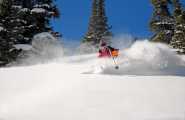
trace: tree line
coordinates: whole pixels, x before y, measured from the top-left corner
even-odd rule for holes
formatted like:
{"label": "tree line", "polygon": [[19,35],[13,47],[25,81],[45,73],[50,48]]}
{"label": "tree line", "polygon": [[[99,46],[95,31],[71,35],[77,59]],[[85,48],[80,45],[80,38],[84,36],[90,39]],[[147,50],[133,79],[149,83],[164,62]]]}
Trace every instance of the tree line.
{"label": "tree line", "polygon": [[[152,19],[150,21],[149,26],[152,33],[153,31],[153,35],[150,39],[150,41],[155,42],[159,42],[164,43],[168,45],[174,49],[177,53],[181,54],[185,54],[185,11],[182,4],[180,0],[150,0],[153,7]],[[102,40],[108,42],[106,43],[110,43],[110,40],[113,35],[110,30],[111,28],[108,24],[108,22],[105,9],[105,0],[93,0],[92,5],[92,13],[89,22],[88,31],[85,36],[83,40],[83,42],[89,43],[91,45],[98,45]]]}

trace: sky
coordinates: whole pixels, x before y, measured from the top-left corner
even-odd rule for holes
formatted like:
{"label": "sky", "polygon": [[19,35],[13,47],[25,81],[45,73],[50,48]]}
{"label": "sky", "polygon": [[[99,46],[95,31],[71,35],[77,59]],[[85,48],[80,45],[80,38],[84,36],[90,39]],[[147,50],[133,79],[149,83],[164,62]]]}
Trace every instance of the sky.
{"label": "sky", "polygon": [[[153,8],[150,2],[150,0],[106,0],[106,13],[108,17],[108,22],[110,26],[113,26],[111,30],[115,36],[116,35],[129,34],[135,36],[133,37],[145,38],[150,37],[152,33],[150,32],[149,27],[149,22],[152,16],[152,12]],[[56,19],[52,21],[52,25],[55,31],[62,33],[63,37],[64,38],[74,40],[81,40],[87,31],[89,20],[89,16],[91,15],[92,1],[93,0],[57,0],[56,2],[58,7],[60,10],[61,15],[60,19]],[[185,0],[180,0],[184,3],[185,3]]]}

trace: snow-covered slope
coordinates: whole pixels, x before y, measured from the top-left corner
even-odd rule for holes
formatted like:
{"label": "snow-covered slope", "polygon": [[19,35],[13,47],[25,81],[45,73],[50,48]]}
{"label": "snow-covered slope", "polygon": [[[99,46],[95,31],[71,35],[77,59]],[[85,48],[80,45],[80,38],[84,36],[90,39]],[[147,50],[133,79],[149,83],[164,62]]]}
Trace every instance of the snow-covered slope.
{"label": "snow-covered slope", "polygon": [[105,59],[98,60],[95,54],[87,55],[82,55],[67,57],[63,57],[47,64],[42,64],[26,67],[0,68],[0,120],[185,120],[185,73],[184,60],[170,51],[170,49],[163,45],[156,45],[146,42],[138,42],[130,48],[126,50],[121,50],[120,58],[116,61],[120,64],[120,70],[115,70],[112,61]]}

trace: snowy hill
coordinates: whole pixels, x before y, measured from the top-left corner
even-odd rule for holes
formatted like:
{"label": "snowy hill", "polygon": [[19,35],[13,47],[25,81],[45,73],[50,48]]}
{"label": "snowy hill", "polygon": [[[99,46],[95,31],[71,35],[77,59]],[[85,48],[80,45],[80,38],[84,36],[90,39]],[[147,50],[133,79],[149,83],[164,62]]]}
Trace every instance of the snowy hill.
{"label": "snowy hill", "polygon": [[86,55],[64,56],[52,62],[45,64],[40,64],[27,67],[21,66],[23,67],[1,68],[0,72],[0,120],[185,120],[185,69],[183,57],[175,55],[167,46],[159,44],[153,44],[145,41],[135,43],[131,48],[121,51],[120,57],[117,61],[120,67],[119,71],[114,69],[114,65],[111,60],[101,60],[97,59],[96,54]]}

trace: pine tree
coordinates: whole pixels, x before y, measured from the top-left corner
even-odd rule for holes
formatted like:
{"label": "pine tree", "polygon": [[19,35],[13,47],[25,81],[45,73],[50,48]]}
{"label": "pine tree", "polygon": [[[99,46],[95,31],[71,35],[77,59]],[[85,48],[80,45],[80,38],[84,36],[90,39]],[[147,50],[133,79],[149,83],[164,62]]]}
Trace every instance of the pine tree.
{"label": "pine tree", "polygon": [[154,11],[152,19],[150,23],[150,27],[153,32],[154,32],[154,36],[152,37],[152,41],[159,42],[161,42],[169,44],[172,38],[174,30],[174,20],[168,8],[169,4],[171,4],[171,0],[151,0],[151,4],[152,3],[154,7]]}
{"label": "pine tree", "polygon": [[1,11],[0,18],[0,66],[3,66],[11,62],[16,59],[17,56],[20,51],[21,50],[17,50],[14,46],[13,47],[14,43],[10,37],[8,40],[9,33],[8,35],[9,31],[7,27],[7,25],[8,21],[5,20],[7,20],[6,18],[10,13],[12,2],[11,0],[3,0],[0,5],[1,7],[0,6]]}
{"label": "pine tree", "polygon": [[93,0],[92,11],[92,15],[90,16],[90,20],[88,28],[88,31],[85,37],[84,38],[83,42],[94,42],[94,40],[95,40],[97,35],[96,30],[97,21],[95,20],[97,20],[98,8],[97,9],[98,5],[97,0]]}
{"label": "pine tree", "polygon": [[[98,24],[97,28],[98,30],[98,35],[100,36],[98,36],[100,40],[102,39],[106,40],[107,43],[110,43],[110,38],[108,37],[112,37],[112,33],[109,31],[110,27],[109,27],[105,11],[105,0],[99,0],[98,13],[98,22],[97,20]],[[101,41],[98,41],[99,44]]]}
{"label": "pine tree", "polygon": [[[39,33],[44,32],[49,32],[56,35],[54,31],[53,33],[52,27],[50,27],[50,19],[53,17],[59,17],[59,13],[57,7],[56,9],[56,5],[54,5],[53,0],[4,0],[3,4],[0,6],[4,6],[1,13],[0,20],[0,40],[1,58],[8,63],[16,59],[19,55],[20,50],[16,50],[15,48],[17,44],[31,44],[31,43],[33,36]],[[13,51],[14,50],[17,52],[13,52],[13,56],[9,51]],[[6,59],[6,60],[3,59],[7,58]]]}
{"label": "pine tree", "polygon": [[108,27],[107,19],[105,11],[105,0],[93,0],[92,11],[92,15],[91,15],[89,24],[88,31],[85,37],[84,38],[83,42],[88,43],[92,43],[94,45],[98,45],[101,41],[103,38],[105,42],[109,43],[110,41],[110,37],[112,37],[112,33],[109,31],[110,29],[109,25]]}
{"label": "pine tree", "polygon": [[8,11],[7,10],[11,3],[11,1],[9,0],[0,0],[0,14],[1,16],[7,13]]}
{"label": "pine tree", "polygon": [[59,14],[57,9],[55,5],[53,4],[52,0],[11,0],[12,4],[9,9],[9,12],[6,16],[5,14],[1,20],[0,18],[0,24],[1,22],[5,26],[8,31],[8,35],[7,37],[12,39],[12,42],[13,40],[15,44],[30,44],[31,42],[32,37],[36,34],[43,32],[52,32],[52,29],[49,25],[50,18],[54,17],[58,17]]}
{"label": "pine tree", "polygon": [[181,54],[181,53],[184,54],[185,54],[185,12],[182,7],[179,1],[180,0],[173,0],[174,10],[175,26],[174,35],[171,42],[170,41],[170,45],[174,48],[178,50],[176,51]]}
{"label": "pine tree", "polygon": [[53,4],[53,0],[36,0],[32,3],[34,4],[32,11],[31,9],[31,13],[35,19],[34,21],[37,26],[38,30],[38,32],[50,32],[48,31],[52,32],[52,28],[49,25],[50,20],[52,17],[57,18],[55,17],[59,17],[59,12],[56,6],[56,5]]}

